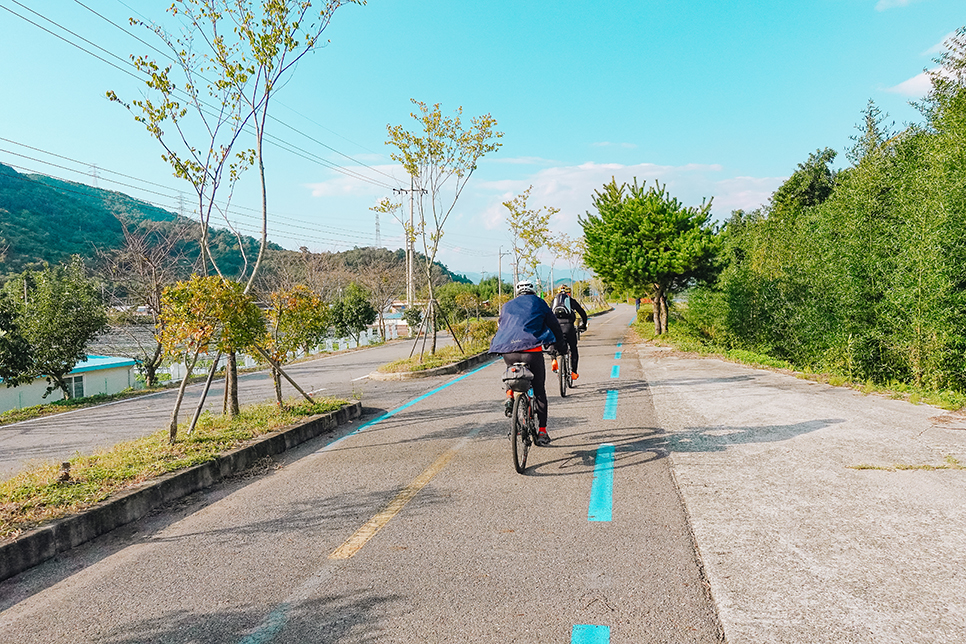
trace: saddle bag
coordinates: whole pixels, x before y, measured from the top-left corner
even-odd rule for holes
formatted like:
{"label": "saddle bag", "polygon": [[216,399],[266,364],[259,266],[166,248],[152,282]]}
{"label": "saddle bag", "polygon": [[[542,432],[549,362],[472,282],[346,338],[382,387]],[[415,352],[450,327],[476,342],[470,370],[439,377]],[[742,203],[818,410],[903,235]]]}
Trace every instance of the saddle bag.
{"label": "saddle bag", "polygon": [[530,369],[523,363],[517,363],[508,366],[504,374],[503,379],[504,384],[511,390],[517,392],[525,392],[530,388],[534,375]]}

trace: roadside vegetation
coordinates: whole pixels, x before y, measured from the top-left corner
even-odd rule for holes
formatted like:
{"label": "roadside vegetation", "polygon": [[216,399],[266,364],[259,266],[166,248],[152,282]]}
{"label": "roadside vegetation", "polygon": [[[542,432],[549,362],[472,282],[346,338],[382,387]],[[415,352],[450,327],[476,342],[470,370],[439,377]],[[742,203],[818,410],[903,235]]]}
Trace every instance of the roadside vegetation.
{"label": "roadside vegetation", "polygon": [[129,390],[115,394],[96,394],[88,397],[58,400],[50,403],[6,411],[0,414],[0,426],[7,425],[37,418],[43,417],[132,398],[164,390],[160,388],[154,389]]}
{"label": "roadside vegetation", "polygon": [[966,404],[966,181],[966,26],[950,37],[930,76],[932,90],[918,105],[923,121],[897,129],[871,100],[862,113],[844,169],[833,166],[837,152],[820,148],[801,163],[764,206],[752,212],[735,211],[722,226],[708,222],[708,202],[685,208],[658,186],[646,190],[636,184],[609,183],[596,193],[593,212],[583,219],[587,263],[620,295],[655,301],[652,333],[637,325],[642,335],[687,351],[714,354],[742,362],[793,371],[802,377],[956,409]]}
{"label": "roadside vegetation", "polygon": [[205,412],[192,433],[181,432],[176,443],[170,443],[168,427],[143,438],[118,444],[111,449],[88,455],[79,454],[70,459],[69,476],[64,480],[62,465],[54,463],[46,463],[28,468],[0,483],[0,542],[15,538],[23,532],[47,522],[88,508],[123,490],[138,486],[159,476],[210,461],[261,436],[316,415],[330,412],[347,405],[348,401],[340,399],[319,399],[313,404],[301,401],[280,407],[274,403],[246,406],[235,417],[217,416]]}
{"label": "roadside vegetation", "polygon": [[923,403],[949,410],[957,410],[966,406],[966,392],[949,389],[932,389],[894,380],[886,383],[877,383],[869,379],[862,381],[852,378],[840,371],[829,370],[817,371],[808,366],[797,365],[787,360],[748,350],[717,345],[697,333],[684,321],[682,313],[672,308],[668,332],[659,336],[655,334],[649,310],[642,306],[632,327],[641,339],[653,345],[669,347],[687,353],[719,358],[755,367],[783,371],[800,378],[835,386],[845,386],[865,394],[876,394],[917,404]]}

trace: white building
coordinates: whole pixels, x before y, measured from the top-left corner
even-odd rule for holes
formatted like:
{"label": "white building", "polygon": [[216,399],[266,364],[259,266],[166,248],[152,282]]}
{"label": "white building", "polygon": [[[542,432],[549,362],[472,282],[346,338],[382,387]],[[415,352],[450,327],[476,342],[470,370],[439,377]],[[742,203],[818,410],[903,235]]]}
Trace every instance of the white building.
{"label": "white building", "polygon": [[[66,378],[74,398],[78,398],[98,394],[114,394],[133,387],[135,383],[134,360],[127,358],[91,355],[76,365]],[[0,378],[0,412],[43,404],[63,399],[63,392],[56,388],[46,398],[42,398],[48,386],[46,378],[40,377],[30,383],[15,387],[6,387]]]}

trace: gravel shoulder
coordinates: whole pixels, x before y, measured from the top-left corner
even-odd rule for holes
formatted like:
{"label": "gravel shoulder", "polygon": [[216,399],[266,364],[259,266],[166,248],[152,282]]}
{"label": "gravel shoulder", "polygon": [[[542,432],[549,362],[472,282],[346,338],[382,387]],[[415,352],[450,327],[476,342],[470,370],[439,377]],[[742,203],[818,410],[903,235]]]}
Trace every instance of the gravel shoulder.
{"label": "gravel shoulder", "polygon": [[966,464],[966,418],[940,409],[829,386],[781,374],[707,358],[692,357],[644,344],[637,346],[640,364],[652,394],[659,422],[667,432],[667,447],[729,643],[954,642],[966,639],[966,575],[963,564],[966,547],[966,471],[953,469],[855,469],[859,465],[943,466],[949,456]]}

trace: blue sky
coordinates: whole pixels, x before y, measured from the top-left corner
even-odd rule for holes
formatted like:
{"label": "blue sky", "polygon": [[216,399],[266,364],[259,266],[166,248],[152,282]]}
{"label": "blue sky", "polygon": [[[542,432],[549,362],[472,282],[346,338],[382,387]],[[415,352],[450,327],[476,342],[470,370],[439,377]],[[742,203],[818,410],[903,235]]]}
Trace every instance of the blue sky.
{"label": "blue sky", "polygon": [[[963,0],[647,0],[600,3],[554,1],[370,0],[367,5],[340,7],[325,35],[331,43],[303,60],[278,96],[273,113],[295,131],[277,126],[272,132],[287,142],[384,185],[364,182],[276,147],[268,150],[270,237],[285,247],[336,250],[375,243],[372,204],[409,182],[403,170],[391,162],[385,142],[387,124],[410,124],[410,98],[441,104],[445,112],[462,105],[466,117],[490,112],[505,135],[502,149],[483,160],[448,223],[439,259],[460,273],[496,272],[498,248],[511,245],[501,202],[533,185],[531,205],[561,208],[550,226],[574,236],[580,233],[577,217],[590,209],[593,191],[611,178],[661,182],[687,206],[714,197],[714,216],[725,219],[732,209],[757,207],[815,148],[830,147],[843,154],[870,98],[900,126],[920,119],[909,103],[928,89],[921,76],[947,36],[966,22]],[[0,162],[84,183],[98,183],[176,209],[179,191],[190,192],[160,160],[160,148],[126,112],[103,97],[109,88],[128,100],[139,96],[140,85],[133,77],[14,15],[12,11],[124,68],[123,64],[81,38],[125,59],[151,50],[107,19],[153,44],[153,35],[126,23],[135,14],[174,27],[164,1],[60,0],[55,3],[0,0],[0,87]],[[257,207],[255,174],[249,175],[239,189],[235,205]],[[400,225],[381,220],[381,243],[394,249],[402,246]],[[242,217],[233,223],[253,232],[255,221]]]}

